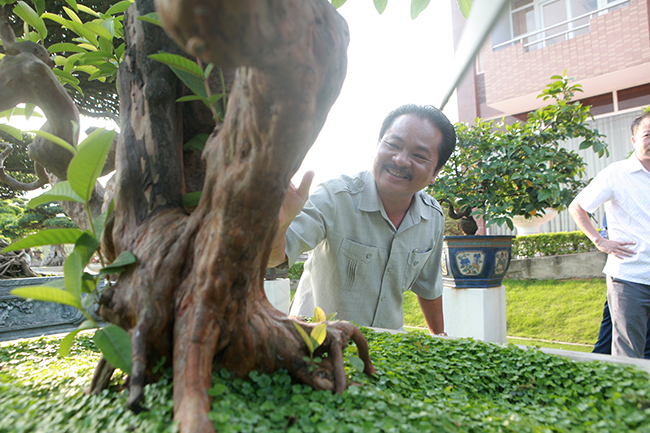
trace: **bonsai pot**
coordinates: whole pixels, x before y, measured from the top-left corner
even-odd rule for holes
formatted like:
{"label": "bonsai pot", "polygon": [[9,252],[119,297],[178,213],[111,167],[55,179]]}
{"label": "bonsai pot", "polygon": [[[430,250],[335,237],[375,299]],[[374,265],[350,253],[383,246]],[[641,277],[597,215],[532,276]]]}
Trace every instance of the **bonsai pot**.
{"label": "bonsai pot", "polygon": [[517,235],[527,235],[540,233],[540,226],[545,223],[552,220],[558,213],[555,209],[549,208],[544,209],[545,214],[540,214],[527,220],[524,216],[516,216],[512,217],[513,223],[517,230]]}
{"label": "bonsai pot", "polygon": [[461,288],[476,288],[500,286],[510,263],[513,235],[491,235],[489,236],[445,236],[443,246],[442,268],[443,284],[448,287]]}

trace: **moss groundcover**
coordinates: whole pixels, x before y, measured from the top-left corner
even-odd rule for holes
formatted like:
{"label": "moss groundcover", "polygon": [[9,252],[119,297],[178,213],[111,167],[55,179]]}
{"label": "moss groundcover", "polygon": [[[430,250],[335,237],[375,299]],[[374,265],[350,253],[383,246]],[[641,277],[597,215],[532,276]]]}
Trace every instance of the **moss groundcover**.
{"label": "moss groundcover", "polygon": [[[227,371],[215,372],[210,393],[213,397],[211,417],[218,432],[422,432],[607,432],[650,431],[650,385],[648,375],[636,369],[608,363],[579,363],[533,350],[523,350],[514,346],[506,347],[469,340],[438,339],[419,334],[389,335],[365,330],[378,376],[369,378],[357,372],[346,359],[346,370],[355,383],[341,396],[292,383],[288,374],[282,371],[271,375],[251,374],[249,380],[231,379]],[[98,356],[89,337],[83,336],[75,345],[69,359],[57,357],[58,340],[45,338],[0,347],[0,432],[158,432],[177,431],[171,421],[173,406],[170,372],[161,381],[146,387],[146,404],[151,410],[137,415],[125,409],[126,393],[121,390],[122,374],[113,378],[109,389],[98,396],[86,396],[81,393],[90,380]]]}

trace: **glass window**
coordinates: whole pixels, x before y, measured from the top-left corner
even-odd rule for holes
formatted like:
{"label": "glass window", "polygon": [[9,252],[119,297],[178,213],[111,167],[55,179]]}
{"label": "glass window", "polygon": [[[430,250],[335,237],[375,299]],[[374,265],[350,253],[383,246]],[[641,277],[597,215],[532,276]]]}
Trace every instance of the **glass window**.
{"label": "glass window", "polygon": [[619,110],[644,106],[646,105],[650,105],[650,83],[638,86],[617,91],[618,97],[618,102]]}

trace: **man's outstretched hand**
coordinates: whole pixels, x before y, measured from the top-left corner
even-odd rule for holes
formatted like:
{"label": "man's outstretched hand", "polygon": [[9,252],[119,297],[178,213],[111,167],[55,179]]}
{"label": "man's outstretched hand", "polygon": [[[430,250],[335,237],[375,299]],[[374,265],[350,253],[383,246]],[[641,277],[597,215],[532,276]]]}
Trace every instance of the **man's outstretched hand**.
{"label": "man's outstretched hand", "polygon": [[314,171],[306,171],[300,184],[297,189],[291,182],[287,191],[286,195],[279,212],[279,225],[269,259],[268,267],[274,267],[283,263],[286,259],[285,251],[286,243],[286,231],[293,220],[302,210],[309,196],[309,191],[314,175]]}
{"label": "man's outstretched hand", "polygon": [[297,189],[291,182],[287,191],[286,195],[279,213],[279,220],[280,228],[286,226],[285,230],[291,222],[302,210],[309,196],[309,190],[314,176],[314,172],[310,170],[305,173],[300,184]]}

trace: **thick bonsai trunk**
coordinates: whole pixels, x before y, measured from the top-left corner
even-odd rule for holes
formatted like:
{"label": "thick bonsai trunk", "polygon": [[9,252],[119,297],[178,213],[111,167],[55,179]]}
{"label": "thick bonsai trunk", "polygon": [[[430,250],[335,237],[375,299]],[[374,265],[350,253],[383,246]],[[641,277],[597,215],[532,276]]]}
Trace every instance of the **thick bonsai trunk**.
{"label": "thick bonsai trunk", "polygon": [[[120,276],[118,283],[103,294],[100,312],[105,319],[129,329],[133,340],[133,365],[128,406],[140,410],[145,382],[155,378],[151,371],[162,355],[173,361],[175,414],[183,432],[209,432],[213,429],[208,417],[212,368],[226,368],[241,378],[253,370],[268,372],[286,368],[296,380],[341,393],[346,387],[342,353],[351,338],[358,346],[368,374],[373,372],[364,337],[355,327],[345,322],[329,323],[327,337],[319,352],[329,354],[312,372],[303,358],[309,354],[291,319],[271,306],[264,294],[263,279],[272,241],[277,228],[277,215],[290,180],[320,130],[341,87],[346,69],[347,26],[326,0],[243,1],[158,1],[160,17],[177,42],[206,61],[222,67],[238,67],[226,118],[218,133],[212,134],[205,148],[206,175],[201,202],[190,216],[182,209],[183,177],[181,159],[183,118],[175,100],[179,94],[171,71],[146,57],[153,52],[176,50],[158,28],[135,18],[153,11],[149,2],[137,1],[125,19],[127,51],[120,72],[122,130],[116,155],[115,216],[112,235],[103,246],[111,256],[128,249],[138,258],[138,264]],[[305,329],[316,326],[299,321]]]}

